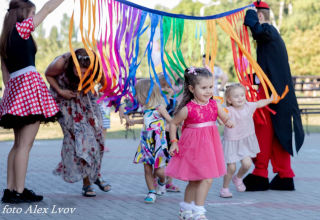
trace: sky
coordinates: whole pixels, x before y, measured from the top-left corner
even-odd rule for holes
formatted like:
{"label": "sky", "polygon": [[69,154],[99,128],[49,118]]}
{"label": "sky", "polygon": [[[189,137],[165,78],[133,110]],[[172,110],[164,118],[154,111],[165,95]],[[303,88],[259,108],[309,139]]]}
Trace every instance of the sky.
{"label": "sky", "polygon": [[[63,14],[66,13],[71,17],[72,12],[73,8],[74,2],[73,0],[64,0],[64,1],[55,11],[48,15],[46,19],[44,20],[43,25],[44,26],[46,30],[46,34],[48,34],[52,26],[59,26],[60,22],[61,19]],[[162,5],[167,7],[171,9],[172,8],[176,6],[181,0],[128,0],[130,1],[140,5],[142,5],[149,8],[153,8],[157,5]],[[6,11],[8,8],[8,0],[0,0],[0,5],[2,5],[1,9],[0,10],[0,27],[2,30],[3,21]],[[48,0],[31,0],[36,6],[36,11],[40,10],[42,7]],[[205,4],[210,2],[212,0],[192,0],[201,2]]]}

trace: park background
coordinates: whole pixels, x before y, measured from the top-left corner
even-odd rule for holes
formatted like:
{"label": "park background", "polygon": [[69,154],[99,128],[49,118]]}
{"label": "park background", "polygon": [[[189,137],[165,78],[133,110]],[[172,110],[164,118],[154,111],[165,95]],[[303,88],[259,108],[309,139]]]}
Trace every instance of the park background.
{"label": "park background", "polygon": [[[272,9],[273,24],[277,27],[286,44],[288,52],[292,75],[295,76],[319,75],[320,63],[320,0],[266,0]],[[67,0],[56,11],[51,14],[43,24],[38,27],[33,35],[37,43],[38,49],[36,57],[36,65],[37,69],[45,79],[43,74],[46,68],[55,57],[69,51],[69,46],[68,42],[69,34],[69,22],[73,7],[73,1]],[[167,12],[197,16],[203,16],[216,14],[244,6],[253,2],[249,0],[203,0],[199,1],[187,0],[157,1],[159,0],[132,0],[132,2]],[[237,81],[234,68],[230,39],[218,26],[218,40],[219,38],[218,53],[216,63],[227,73],[231,82]],[[36,139],[57,139],[62,138],[62,131],[57,123],[52,123],[48,125],[42,125]],[[113,112],[111,115],[111,128],[108,133],[107,138],[122,138],[125,134],[124,126],[120,124],[119,116]],[[320,116],[316,115],[303,116],[304,125],[308,125],[309,132],[320,132]],[[137,77],[147,77],[149,73],[146,59],[145,58],[137,72]],[[194,66],[201,66],[201,53],[199,44],[199,49],[194,51],[191,58],[188,63],[192,60]],[[78,27],[74,27],[72,39],[74,48],[81,47],[81,45]],[[0,129],[0,140],[13,140],[13,131]],[[0,0],[2,6],[0,19],[1,27],[8,6],[9,0]],[[34,0],[38,11],[46,1],[44,0]],[[147,41],[147,36],[143,36],[140,41],[143,46]],[[310,92],[308,95],[319,96],[320,93]],[[184,49],[182,45],[182,53],[187,51],[186,44]],[[138,133],[139,126],[132,128]],[[254,47],[251,54],[255,56]],[[3,91],[3,85],[1,82],[0,87]],[[0,80],[2,83],[2,75],[1,73]]]}

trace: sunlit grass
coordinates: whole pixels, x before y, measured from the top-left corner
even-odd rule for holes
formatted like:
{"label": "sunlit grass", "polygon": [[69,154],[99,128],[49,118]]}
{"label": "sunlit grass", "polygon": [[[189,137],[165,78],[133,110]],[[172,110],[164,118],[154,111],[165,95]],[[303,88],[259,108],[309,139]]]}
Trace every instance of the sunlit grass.
{"label": "sunlit grass", "polygon": [[[134,136],[138,139],[140,135],[141,125],[137,125],[135,126],[127,132],[126,131],[124,125],[120,125],[120,120],[118,114],[112,113],[111,116],[111,128],[107,132],[107,139],[120,139],[125,138],[126,133],[129,139],[134,137]],[[38,133],[36,139],[40,140],[47,139],[59,139],[63,138],[62,131],[58,123],[51,123],[47,125],[41,125]],[[320,115],[302,115],[302,119],[304,126],[306,132],[315,133],[320,133]],[[0,141],[13,140],[14,136],[12,130],[0,129]],[[221,134],[223,129],[220,125],[219,129]]]}

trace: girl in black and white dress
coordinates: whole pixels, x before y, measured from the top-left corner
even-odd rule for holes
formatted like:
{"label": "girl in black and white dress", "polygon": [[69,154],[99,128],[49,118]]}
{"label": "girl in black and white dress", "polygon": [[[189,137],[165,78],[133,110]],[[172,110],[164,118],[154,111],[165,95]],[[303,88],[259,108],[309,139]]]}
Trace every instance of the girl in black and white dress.
{"label": "girl in black and white dress", "polygon": [[31,34],[35,29],[46,17],[51,12],[61,4],[64,0],[49,0],[37,14],[35,14],[35,4],[28,0],[11,0],[4,21],[0,41],[1,68],[5,87],[4,95],[0,104],[0,126],[6,128],[12,128],[14,131],[14,144],[8,156],[7,173],[7,189],[4,190],[2,202],[8,203],[34,202],[43,200],[43,196],[37,195],[31,190],[25,189],[25,181],[29,155],[33,143],[41,122],[55,121],[59,114],[59,108],[50,94],[42,78],[35,68],[35,56],[37,49],[35,42]]}

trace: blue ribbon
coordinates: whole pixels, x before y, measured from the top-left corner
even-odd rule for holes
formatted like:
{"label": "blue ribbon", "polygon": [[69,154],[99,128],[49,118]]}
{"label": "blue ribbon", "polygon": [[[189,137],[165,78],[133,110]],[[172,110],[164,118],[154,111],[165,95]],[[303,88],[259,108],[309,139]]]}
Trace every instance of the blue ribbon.
{"label": "blue ribbon", "polygon": [[134,7],[147,12],[149,13],[156,14],[158,15],[171,17],[184,19],[195,20],[208,20],[221,18],[238,12],[246,8],[253,7],[254,7],[254,4],[250,4],[246,6],[236,9],[225,12],[219,14],[207,16],[192,16],[181,14],[175,14],[157,10],[148,8],[131,2],[124,0],[114,0],[124,4],[125,4],[129,6]]}

